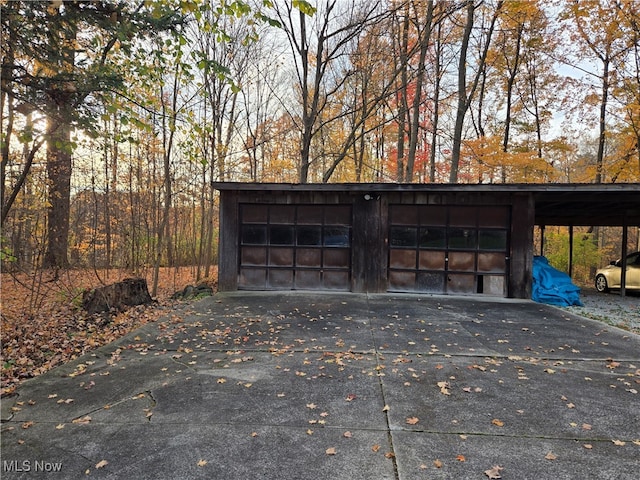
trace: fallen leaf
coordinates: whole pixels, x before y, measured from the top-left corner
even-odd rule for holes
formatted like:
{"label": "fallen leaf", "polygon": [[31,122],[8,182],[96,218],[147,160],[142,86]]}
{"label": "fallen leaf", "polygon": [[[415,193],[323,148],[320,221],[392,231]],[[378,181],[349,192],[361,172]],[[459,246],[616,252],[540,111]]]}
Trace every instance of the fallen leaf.
{"label": "fallen leaf", "polygon": [[55,428],[59,430],[65,428],[65,424],[58,424]]}
{"label": "fallen leaf", "polygon": [[504,426],[504,422],[498,419],[493,419],[491,423],[499,427],[503,427]]}
{"label": "fallen leaf", "polygon": [[355,394],[348,394],[346,398],[344,399],[349,402],[350,402],[356,399],[357,398]]}
{"label": "fallen leaf", "polygon": [[199,467],[203,467],[203,466],[207,465],[208,462],[206,460],[202,459],[201,459],[197,462],[197,466]]}
{"label": "fallen leaf", "polygon": [[390,407],[387,405],[385,405],[382,410],[384,412],[386,412],[390,410]]}
{"label": "fallen leaf", "polygon": [[77,424],[81,424],[85,425],[90,423],[91,421],[91,417],[88,415],[85,416],[80,418],[73,419],[72,423]]}
{"label": "fallen leaf", "polygon": [[594,447],[590,444],[585,444],[582,446],[586,449],[590,449],[589,450],[593,448]]}
{"label": "fallen leaf", "polygon": [[420,420],[416,417],[410,417],[406,419],[406,423],[410,425],[414,425],[418,423],[419,421]]}
{"label": "fallen leaf", "polygon": [[626,445],[626,443],[625,441],[617,440],[613,440],[613,444],[617,446],[622,446]]}
{"label": "fallen leaf", "polygon": [[551,452],[549,452],[545,455],[545,459],[550,460],[556,460],[557,458],[557,456]]}
{"label": "fallen leaf", "polygon": [[33,421],[23,422],[22,427],[23,429],[27,429],[34,425],[34,423]]}
{"label": "fallen leaf", "polygon": [[317,405],[313,403],[310,403],[306,404],[306,407],[310,409],[316,409],[317,407]]}
{"label": "fallen leaf", "polygon": [[95,465],[95,468],[98,469],[105,467],[108,463],[109,462],[103,459]]}
{"label": "fallen leaf", "polygon": [[465,456],[460,454],[458,455],[457,455],[456,459],[460,462],[465,462],[466,460]]}
{"label": "fallen leaf", "polygon": [[444,395],[450,395],[450,393],[448,389],[449,387],[449,382],[443,381],[439,382],[438,381],[437,385],[440,389],[440,393]]}
{"label": "fallen leaf", "polygon": [[331,447],[327,449],[326,449],[325,453],[327,454],[325,455],[336,455],[337,451],[335,447]]}
{"label": "fallen leaf", "polygon": [[489,479],[500,479],[502,478],[500,472],[504,468],[500,466],[494,466],[490,469],[484,471],[485,475],[487,475]]}
{"label": "fallen leaf", "polygon": [[371,450],[375,453],[379,451],[381,447],[379,444],[375,444],[377,445],[372,446]]}
{"label": "fallen leaf", "polygon": [[443,466],[443,462],[438,459],[437,459],[433,461],[434,466],[437,468],[442,468]]}
{"label": "fallen leaf", "polygon": [[353,436],[353,434],[349,431],[347,431],[343,433],[343,437],[346,438],[352,438]]}
{"label": "fallen leaf", "polygon": [[386,452],[385,455],[386,458],[394,458],[395,456],[396,455],[392,452]]}

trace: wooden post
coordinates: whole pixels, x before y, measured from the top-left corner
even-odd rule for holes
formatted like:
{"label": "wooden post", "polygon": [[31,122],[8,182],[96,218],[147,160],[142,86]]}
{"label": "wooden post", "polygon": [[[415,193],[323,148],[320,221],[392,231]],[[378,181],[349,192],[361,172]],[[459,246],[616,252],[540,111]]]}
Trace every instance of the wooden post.
{"label": "wooden post", "polygon": [[569,277],[572,277],[573,257],[573,243],[574,234],[573,225],[569,225],[569,248],[568,269],[568,273]]}
{"label": "wooden post", "polygon": [[621,276],[620,295],[625,298],[626,294],[626,282],[627,260],[627,239],[628,235],[627,220],[626,211],[623,218],[622,246],[622,254],[621,263],[622,261],[621,270]]}
{"label": "wooden post", "polygon": [[237,290],[238,284],[238,278],[239,232],[239,215],[238,192],[224,190],[220,192],[220,213],[219,236],[218,259],[218,291],[233,291]]}
{"label": "wooden post", "polygon": [[532,294],[533,274],[532,270],[533,266],[533,234],[535,219],[535,201],[533,195],[529,193],[513,194],[512,201],[511,224],[511,249],[509,259],[508,297],[530,299]]}

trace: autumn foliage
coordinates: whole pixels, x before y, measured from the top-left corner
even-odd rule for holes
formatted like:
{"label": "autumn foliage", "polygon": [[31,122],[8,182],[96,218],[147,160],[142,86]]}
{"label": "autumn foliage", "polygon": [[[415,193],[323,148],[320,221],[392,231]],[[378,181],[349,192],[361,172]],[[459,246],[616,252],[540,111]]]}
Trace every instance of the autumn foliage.
{"label": "autumn foliage", "polygon": [[[51,278],[52,272],[43,272],[39,277],[2,273],[2,396],[11,393],[22,380],[42,374],[54,367],[76,358],[112,341],[149,322],[153,322],[169,312],[176,302],[170,299],[171,295],[195,281],[192,268],[176,269],[162,269],[159,292],[153,304],[134,307],[124,310],[91,315],[80,308],[83,291],[100,285],[105,282],[112,283],[129,276],[131,272],[117,271],[70,270],[60,274],[58,279]],[[215,286],[215,279],[206,282],[211,286]]]}

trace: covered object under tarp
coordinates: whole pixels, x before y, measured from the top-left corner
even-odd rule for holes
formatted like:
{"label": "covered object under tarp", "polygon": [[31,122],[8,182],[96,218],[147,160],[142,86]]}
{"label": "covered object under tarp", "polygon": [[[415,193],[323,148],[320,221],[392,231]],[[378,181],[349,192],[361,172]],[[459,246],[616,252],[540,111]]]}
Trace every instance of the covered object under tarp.
{"label": "covered object under tarp", "polygon": [[542,303],[559,306],[569,306],[576,305],[581,306],[580,295],[580,288],[573,284],[570,277],[566,274],[556,269],[550,265],[547,258],[543,256],[535,256],[533,260],[533,274],[532,299],[537,302]]}

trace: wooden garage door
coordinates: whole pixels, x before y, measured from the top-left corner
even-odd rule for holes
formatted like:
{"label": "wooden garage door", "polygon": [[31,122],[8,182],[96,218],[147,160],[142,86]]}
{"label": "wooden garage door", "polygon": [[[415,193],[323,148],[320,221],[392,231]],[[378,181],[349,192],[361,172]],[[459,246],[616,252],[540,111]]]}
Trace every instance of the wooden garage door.
{"label": "wooden garage door", "polygon": [[415,292],[506,295],[508,265],[510,212],[507,206],[466,206],[390,205],[390,213],[388,291]]}
{"label": "wooden garage door", "polygon": [[306,289],[350,290],[351,256],[351,205],[292,205],[240,204],[240,250],[238,287],[242,289],[271,290]]}

